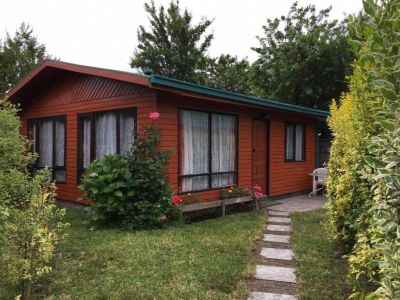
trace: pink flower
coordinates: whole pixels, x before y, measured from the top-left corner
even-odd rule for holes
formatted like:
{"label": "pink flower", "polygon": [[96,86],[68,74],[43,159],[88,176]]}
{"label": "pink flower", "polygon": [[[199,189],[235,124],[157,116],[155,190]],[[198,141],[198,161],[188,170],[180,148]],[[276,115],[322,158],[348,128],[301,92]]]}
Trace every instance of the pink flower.
{"label": "pink flower", "polygon": [[160,218],[160,219],[162,222],[166,222],[168,218],[167,217],[164,213]]}
{"label": "pink flower", "polygon": [[149,117],[150,119],[155,120],[159,118],[160,116],[161,115],[157,112],[150,112]]}
{"label": "pink flower", "polygon": [[263,193],[256,191],[254,195],[256,199],[257,198],[258,199],[263,197],[265,195]]}
{"label": "pink flower", "polygon": [[259,184],[255,184],[253,188],[255,188],[253,189],[259,192],[261,192],[261,188]]}

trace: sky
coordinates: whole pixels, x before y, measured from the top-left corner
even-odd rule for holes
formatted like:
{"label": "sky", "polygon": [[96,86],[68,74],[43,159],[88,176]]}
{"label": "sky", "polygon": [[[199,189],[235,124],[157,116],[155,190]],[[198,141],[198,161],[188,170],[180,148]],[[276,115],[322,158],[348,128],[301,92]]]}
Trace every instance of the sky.
{"label": "sky", "polygon": [[[131,71],[129,62],[137,45],[137,29],[141,24],[148,28],[149,22],[143,6],[146,1],[140,0],[0,0],[2,12],[0,20],[0,39],[5,36],[6,32],[13,34],[22,22],[30,24],[39,42],[45,44],[49,54],[67,62],[126,71]],[[266,19],[286,15],[294,0],[180,0],[181,8],[187,7],[192,13],[195,23],[203,17],[215,20],[208,31],[214,33],[214,39],[209,50],[209,55],[231,54],[242,58],[246,57],[252,61],[256,59],[256,53],[250,48],[258,45],[256,35],[262,35],[262,25],[266,24]],[[300,0],[299,4],[303,6],[310,4],[315,4],[318,10],[332,6],[331,18],[343,19],[345,14],[356,13],[362,9],[362,0]],[[156,6],[161,5],[167,6],[170,0],[154,0]]]}

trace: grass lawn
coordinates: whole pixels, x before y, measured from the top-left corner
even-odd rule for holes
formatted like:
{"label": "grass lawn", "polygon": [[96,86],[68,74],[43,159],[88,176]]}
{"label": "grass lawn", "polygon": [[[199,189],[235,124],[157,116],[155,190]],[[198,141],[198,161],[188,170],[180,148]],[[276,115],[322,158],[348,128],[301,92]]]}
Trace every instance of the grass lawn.
{"label": "grass lawn", "polygon": [[[56,257],[54,273],[40,281],[35,290],[36,297],[51,299],[226,299],[243,296],[246,292],[243,279],[252,270],[248,263],[254,244],[254,240],[260,237],[265,219],[265,212],[252,212],[240,213],[221,218],[161,230],[123,231],[112,229],[93,229],[82,223],[83,217],[80,212],[68,211],[66,219],[71,225],[67,230],[68,236]],[[2,297],[0,288],[0,298],[13,299],[12,291]]]}
{"label": "grass lawn", "polygon": [[292,223],[293,231],[291,239],[296,260],[298,261],[299,265],[296,272],[298,279],[298,290],[300,299],[347,299],[350,292],[350,287],[346,280],[347,264],[345,259],[341,258],[342,254],[338,249],[340,249],[336,244],[327,238],[327,233],[322,225],[325,215],[325,209],[321,209],[313,211],[292,214]]}

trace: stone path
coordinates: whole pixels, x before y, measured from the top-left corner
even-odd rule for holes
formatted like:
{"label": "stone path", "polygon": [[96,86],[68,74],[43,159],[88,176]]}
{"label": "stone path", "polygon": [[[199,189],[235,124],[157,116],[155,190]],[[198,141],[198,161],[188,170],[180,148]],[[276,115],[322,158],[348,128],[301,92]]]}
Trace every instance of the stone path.
{"label": "stone path", "polygon": [[290,238],[292,230],[291,225],[290,212],[295,211],[305,211],[323,207],[326,201],[324,197],[317,197],[309,200],[306,196],[303,195],[279,199],[279,204],[267,207],[268,217],[268,222],[265,228],[263,239],[257,244],[256,255],[253,260],[256,265],[256,271],[253,277],[247,281],[247,286],[251,292],[249,296],[248,300],[296,300],[296,286],[295,263],[293,259],[293,252],[290,245]]}

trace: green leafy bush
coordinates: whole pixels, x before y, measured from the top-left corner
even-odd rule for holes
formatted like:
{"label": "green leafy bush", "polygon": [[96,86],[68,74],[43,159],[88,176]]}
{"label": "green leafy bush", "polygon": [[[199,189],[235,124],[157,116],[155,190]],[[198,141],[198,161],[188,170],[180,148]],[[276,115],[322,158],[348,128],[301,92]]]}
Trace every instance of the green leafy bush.
{"label": "green leafy bush", "polygon": [[100,221],[110,223],[118,223],[130,227],[139,227],[160,226],[170,219],[177,217],[179,211],[171,203],[173,197],[165,169],[170,159],[170,151],[159,151],[160,133],[154,124],[143,127],[143,131],[132,145],[129,153],[121,155],[109,155],[99,161],[92,162],[85,170],[80,188],[85,192],[85,196],[94,202],[89,208],[93,221]]}
{"label": "green leafy bush", "polygon": [[329,164],[328,194],[330,199],[328,207],[328,227],[333,237],[346,242],[350,247],[349,259],[351,279],[354,287],[353,298],[363,298],[367,296],[383,299],[400,299],[400,293],[400,128],[400,48],[398,40],[400,33],[400,0],[391,0],[379,2],[367,0],[363,4],[367,17],[362,25],[356,24],[355,29],[363,42],[359,46],[349,93],[343,96],[340,107],[332,106],[332,116],[329,121],[334,137]]}
{"label": "green leafy bush", "polygon": [[20,288],[20,295],[22,299],[29,299],[32,292],[32,286],[39,277],[51,271],[51,262],[55,248],[61,236],[59,231],[67,225],[62,223],[62,216],[65,210],[58,208],[55,204],[55,185],[51,181],[51,173],[48,169],[40,170],[33,178],[28,171],[29,165],[36,157],[29,152],[29,141],[19,135],[20,121],[17,115],[18,108],[10,103],[0,101],[0,233],[0,283]]}

